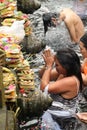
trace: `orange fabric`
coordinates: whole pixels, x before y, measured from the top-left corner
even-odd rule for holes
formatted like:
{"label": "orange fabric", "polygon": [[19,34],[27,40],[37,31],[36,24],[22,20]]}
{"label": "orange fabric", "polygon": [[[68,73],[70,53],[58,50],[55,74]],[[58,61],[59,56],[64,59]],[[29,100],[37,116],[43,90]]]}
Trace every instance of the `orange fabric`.
{"label": "orange fabric", "polygon": [[86,62],[83,69],[85,74],[87,74],[87,64]]}

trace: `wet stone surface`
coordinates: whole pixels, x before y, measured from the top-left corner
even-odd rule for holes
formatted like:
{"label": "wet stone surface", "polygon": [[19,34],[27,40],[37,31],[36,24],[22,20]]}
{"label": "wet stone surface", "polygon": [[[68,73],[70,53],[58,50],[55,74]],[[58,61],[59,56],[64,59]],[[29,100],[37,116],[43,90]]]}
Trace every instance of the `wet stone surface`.
{"label": "wet stone surface", "polygon": [[[68,7],[73,9],[74,6],[73,5],[74,0],[55,0],[55,2],[54,4],[54,0],[40,0],[41,2],[41,8],[36,11],[32,14],[29,14],[29,17],[32,23],[33,27],[33,31],[38,39],[43,40],[45,41],[47,46],[50,46],[54,51],[57,48],[65,47],[69,46],[74,49],[75,49],[80,58],[82,57],[80,53],[79,48],[77,46],[73,46],[71,43],[69,36],[69,34],[66,38],[67,31],[65,26],[64,28],[65,25],[63,23],[60,27],[54,28],[49,28],[47,33],[45,37],[44,36],[44,31],[42,17],[43,13],[47,12],[49,10],[51,12],[58,12],[64,8],[67,8]],[[36,76],[35,80],[38,87],[39,87],[39,80],[40,80],[38,75],[38,71],[42,66],[44,63],[43,58],[42,60],[41,52],[39,53],[37,53],[32,61],[31,66],[32,67],[34,71]],[[79,120],[78,122],[78,124],[75,128],[75,130],[86,130],[87,128],[87,127],[83,122],[82,124]],[[87,31],[87,21],[86,19],[84,20],[83,21],[85,27],[85,31]]]}
{"label": "wet stone surface", "polygon": [[[57,28],[49,28],[47,33],[45,37],[44,35],[44,31],[42,17],[43,13],[50,11],[51,12],[60,12],[60,10],[62,10],[64,8],[70,8],[74,9],[74,3],[75,5],[74,1],[76,0],[55,0],[55,2],[54,4],[54,0],[39,0],[41,3],[41,8],[36,11],[33,14],[29,14],[29,17],[32,23],[33,27],[33,31],[37,38],[40,40],[44,41],[46,45],[50,46],[51,48],[55,50],[55,49],[59,48],[63,48],[64,46],[64,48],[68,46],[74,49],[74,51],[75,49],[80,58],[82,58],[82,56],[79,49],[78,44],[77,46],[73,45],[72,44],[70,40],[70,38],[67,30],[63,22],[60,27],[59,25]],[[87,30],[87,20],[83,20],[83,22],[85,26],[85,30]],[[38,59],[38,64],[40,64],[40,62]],[[40,59],[40,56],[39,57]]]}
{"label": "wet stone surface", "polygon": [[[81,59],[82,61],[82,56],[79,49],[78,45],[76,46],[77,45],[72,45],[68,32],[63,22],[60,27],[59,25],[57,28],[49,28],[47,33],[45,37],[44,35],[44,31],[42,17],[43,13],[50,11],[51,12],[59,12],[64,8],[70,8],[74,9],[74,0],[55,0],[55,2],[54,4],[54,0],[40,0],[41,4],[41,8],[36,11],[32,14],[29,14],[29,19],[30,19],[33,26],[33,31],[36,36],[39,40],[41,40],[45,41],[46,45],[51,47],[54,51],[55,50],[58,48],[63,48],[64,46],[64,48],[68,46],[74,49],[77,53]],[[41,51],[40,53],[37,53],[34,58],[32,62],[32,66],[35,68],[35,72],[38,72],[38,70],[44,63],[41,55]],[[83,21],[85,27],[85,31],[87,31],[87,21],[85,18]]]}
{"label": "wet stone surface", "polygon": [[[32,14],[29,14],[29,17],[32,23],[33,27],[33,31],[36,36],[39,40],[42,40],[45,44],[49,46],[53,49],[56,50],[58,48],[64,48],[69,46],[69,47],[74,49],[78,53],[80,57],[82,57],[79,50],[79,47],[78,47],[74,45],[72,45],[69,34],[68,35],[68,30],[66,28],[65,24],[63,23],[59,26],[55,28],[48,28],[48,32],[47,32],[45,37],[44,35],[44,30],[43,26],[42,15],[46,12],[50,11],[51,12],[59,12],[64,8],[72,8],[74,11],[74,0],[55,0],[55,2],[54,4],[54,0],[40,0],[41,2],[41,8],[36,11]],[[85,30],[87,30],[87,20],[83,20],[83,22],[85,26]]]}
{"label": "wet stone surface", "polygon": [[55,4],[53,4],[54,2],[54,0],[45,0],[45,2],[42,1],[41,4],[41,8],[36,11],[32,14],[29,14],[29,18],[30,18],[34,27],[34,32],[38,38],[43,39],[44,37],[44,33],[43,24],[42,17],[43,13],[50,11],[51,12],[58,12],[62,9],[68,7],[72,8],[73,4],[73,1],[68,0],[67,4],[66,1],[67,0],[60,0],[62,1],[58,0],[55,0]]}

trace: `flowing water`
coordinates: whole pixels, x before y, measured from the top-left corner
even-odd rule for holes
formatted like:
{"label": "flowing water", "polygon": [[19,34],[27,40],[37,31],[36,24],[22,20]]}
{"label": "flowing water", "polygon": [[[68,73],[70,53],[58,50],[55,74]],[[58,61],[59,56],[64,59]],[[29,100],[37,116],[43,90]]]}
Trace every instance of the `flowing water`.
{"label": "flowing water", "polygon": [[[38,0],[41,1],[41,8],[34,12],[33,14],[29,14],[29,19],[31,20],[33,27],[33,31],[35,35],[36,35],[38,39],[43,40],[45,41],[46,45],[51,47],[54,51],[55,50],[58,48],[64,48],[68,46],[74,49],[79,56],[82,61],[82,56],[79,49],[78,44],[76,47],[76,45],[71,43],[70,37],[66,28],[65,23],[64,25],[63,21],[61,25],[56,27],[57,28],[52,28],[52,27],[48,29],[48,33],[47,31],[46,36],[44,36],[44,29],[43,25],[42,16],[44,13],[49,11],[52,12],[59,12],[64,8],[70,8],[74,10],[75,11],[77,6],[78,1],[82,1],[80,0]],[[33,61],[33,63],[32,61],[34,67],[36,66],[35,72],[36,71],[38,71],[38,67],[37,69],[38,65],[39,67],[43,65],[44,63],[41,55],[41,51],[39,55],[37,52],[36,57]],[[84,26],[85,26],[85,30],[87,30],[87,20],[83,20]],[[83,1],[87,1],[87,0],[83,0]],[[83,10],[83,5],[82,8]]]}
{"label": "flowing water", "polygon": [[[80,58],[82,58],[82,57],[81,53],[79,53],[80,51],[78,45],[76,46],[72,45],[71,40],[70,42],[70,37],[66,28],[66,27],[62,21],[62,24],[61,25],[55,28],[49,28],[47,34],[46,32],[46,36],[44,36],[44,30],[42,18],[43,13],[50,11],[51,12],[59,12],[64,8],[70,8],[74,10],[76,10],[76,8],[75,8],[77,4],[75,4],[75,1],[77,0],[40,0],[41,2],[41,8],[36,11],[32,14],[29,14],[29,19],[31,20],[33,27],[33,32],[34,32],[38,39],[45,41],[46,45],[50,46],[52,49],[56,50],[58,48],[64,48],[68,46],[69,46],[74,49],[78,53]],[[36,54],[37,56],[36,62],[34,63],[38,64],[38,66],[43,63],[42,60],[41,55]],[[85,23],[83,20],[85,26],[85,30],[87,30],[87,25],[86,27],[87,23],[85,19]],[[40,60],[37,59],[39,58]]]}
{"label": "flowing water", "polygon": [[[41,2],[41,8],[36,11],[33,14],[29,14],[29,17],[32,23],[33,27],[33,31],[37,37],[39,39],[45,41],[46,45],[50,46],[52,49],[56,50],[58,48],[64,48],[68,46],[69,46],[75,50],[76,50],[77,54],[79,51],[79,47],[78,47],[74,45],[72,45],[68,31],[66,28],[65,24],[64,23],[63,21],[60,26],[58,26],[55,28],[48,28],[48,32],[47,32],[45,37],[44,35],[44,30],[42,18],[43,13],[50,11],[51,12],[59,12],[64,8],[70,8],[74,10],[75,11],[76,11],[76,7],[77,5],[75,1],[77,0],[54,0],[56,1],[52,0],[40,0]],[[81,58],[81,54],[79,53],[80,58]],[[85,30],[86,28],[86,24],[84,24],[85,26]],[[83,9],[83,6],[82,7]]]}
{"label": "flowing water", "polygon": [[[79,51],[77,47],[78,46],[75,46],[73,47],[68,34],[67,31],[66,27],[65,26],[63,22],[60,27],[59,25],[57,28],[49,28],[47,33],[45,37],[44,35],[44,31],[42,17],[43,13],[50,11],[51,12],[59,12],[64,8],[69,8],[76,9],[74,8],[75,2],[75,0],[40,0],[41,2],[41,8],[36,11],[32,14],[29,14],[29,17],[32,23],[33,27],[33,31],[37,37],[37,38],[41,40],[45,40],[47,46],[50,46],[54,51],[57,48],[65,47],[69,46],[74,48],[80,57],[81,57],[81,54],[77,52]],[[43,58],[42,60],[41,51],[38,55],[37,53],[34,59],[31,64],[34,66],[33,70],[35,71],[36,75],[36,79],[35,79],[37,83],[37,86],[39,86],[39,82],[38,71],[40,68],[44,63]],[[86,130],[87,128],[87,126],[80,122],[79,121],[79,126],[74,130]],[[86,28],[87,23],[86,20],[84,24],[85,26],[85,30],[87,30],[87,26]]]}
{"label": "flowing water", "polygon": [[[51,12],[60,12],[60,10],[62,10],[64,8],[68,7],[72,8],[73,4],[73,1],[67,0],[67,3],[66,0],[55,0],[55,4],[54,5],[54,0],[45,0],[45,2],[42,1],[41,4],[41,8],[34,12],[33,14],[29,15],[30,18],[33,24],[34,28],[34,32],[39,39],[44,39],[44,31],[42,17],[43,13],[50,11]],[[56,31],[56,29],[52,31],[55,32],[55,34],[57,33],[54,31]],[[62,34],[62,30],[60,29],[61,34]],[[50,35],[52,36],[51,32]]]}

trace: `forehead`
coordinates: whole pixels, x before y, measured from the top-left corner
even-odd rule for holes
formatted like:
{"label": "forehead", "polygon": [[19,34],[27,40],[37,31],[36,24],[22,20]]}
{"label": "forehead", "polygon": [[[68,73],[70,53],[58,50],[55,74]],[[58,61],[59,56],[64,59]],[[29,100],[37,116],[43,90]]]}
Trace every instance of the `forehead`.
{"label": "forehead", "polygon": [[80,41],[80,45],[79,43],[81,49],[83,46],[85,49],[84,44],[84,43]]}
{"label": "forehead", "polygon": [[58,58],[55,57],[55,64],[61,65],[58,59]]}

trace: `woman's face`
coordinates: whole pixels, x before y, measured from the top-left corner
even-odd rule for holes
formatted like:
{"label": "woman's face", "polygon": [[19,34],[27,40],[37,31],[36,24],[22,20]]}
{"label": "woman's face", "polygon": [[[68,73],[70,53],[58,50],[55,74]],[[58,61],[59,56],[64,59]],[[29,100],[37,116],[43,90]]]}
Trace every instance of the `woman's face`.
{"label": "woman's face", "polygon": [[80,41],[80,50],[84,58],[87,58],[87,50],[84,46],[83,42]]}
{"label": "woman's face", "polygon": [[55,66],[58,73],[61,74],[66,75],[66,71],[59,62],[57,58],[55,58]]}

